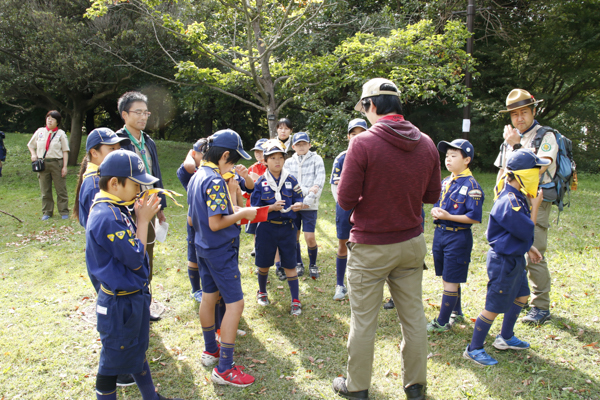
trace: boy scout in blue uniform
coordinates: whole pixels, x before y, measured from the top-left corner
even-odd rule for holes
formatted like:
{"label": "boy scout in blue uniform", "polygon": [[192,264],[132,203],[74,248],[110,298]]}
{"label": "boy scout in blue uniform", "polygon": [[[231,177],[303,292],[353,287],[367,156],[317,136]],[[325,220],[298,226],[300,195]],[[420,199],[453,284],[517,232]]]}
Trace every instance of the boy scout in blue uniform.
{"label": "boy scout in blue uniform", "polygon": [[[347,263],[347,249],[346,244],[349,238],[351,229],[350,218],[352,211],[346,211],[341,208],[337,202],[337,186],[341,177],[343,166],[347,151],[347,149],[338,155],[334,161],[330,182],[333,196],[336,203],[336,233],[339,241],[338,248],[336,255],[336,276],[337,280],[333,300],[344,300],[348,291],[344,284],[344,280]],[[347,132],[348,143],[355,136],[368,129],[367,122],[363,119],[358,118],[350,121],[348,125]]]}
{"label": "boy scout in blue uniform", "polygon": [[[244,151],[241,139],[236,132],[226,129],[217,132],[208,139],[204,152],[203,163],[190,181],[188,187],[188,202],[189,206],[188,223],[193,225],[195,233],[195,245],[199,269],[203,287],[203,296],[200,308],[200,318],[205,344],[205,349],[201,358],[202,365],[211,366],[218,362],[218,366],[212,370],[211,380],[218,384],[245,387],[254,382],[254,377],[243,372],[241,367],[233,365],[233,358],[236,335],[244,304],[238,258],[240,228],[236,223],[242,219],[252,220],[256,214],[256,208],[243,208],[236,212],[233,207],[231,194],[223,176],[230,173],[236,162],[242,157],[248,160],[250,156]],[[221,328],[221,348],[217,343],[215,337],[215,306],[221,296],[227,305]]]}
{"label": "boy scout in blue uniform", "polygon": [[269,270],[273,263],[277,250],[286,275],[292,298],[291,314],[297,316],[301,314],[301,304],[299,300],[299,290],[298,275],[296,269],[296,227],[294,223],[296,212],[303,208],[303,200],[302,191],[295,177],[291,175],[284,167],[285,149],[279,140],[273,139],[263,144],[265,161],[267,168],[264,175],[259,178],[255,184],[257,189],[251,194],[251,206],[256,207],[270,206],[267,221],[259,223],[256,230],[256,241],[255,245],[256,253],[255,263],[259,270],[258,277],[259,289],[257,293],[257,300],[259,305],[265,306],[269,304],[266,288]]}
{"label": "boy scout in blue uniform", "polygon": [[[527,279],[525,253],[535,262],[539,262],[542,257],[539,251],[533,246],[535,225],[539,208],[544,196],[538,190],[540,167],[549,165],[550,160],[539,158],[531,150],[520,149],[512,152],[506,163],[506,170],[495,187],[495,202],[490,213],[487,236],[490,247],[487,258],[488,281],[485,308],[476,320],[472,339],[462,356],[482,366],[496,365],[498,361],[488,355],[483,347],[485,339],[495,318],[501,313],[505,313],[501,332],[492,345],[499,350],[513,349],[518,350],[529,348],[529,344],[517,338],[514,334],[514,326],[522,308],[527,302],[530,292]],[[531,204],[531,212],[528,202],[528,198]]]}
{"label": "boy scout in blue uniform", "polygon": [[462,318],[462,313],[460,297],[460,283],[466,283],[473,244],[473,238],[471,228],[472,224],[481,223],[484,195],[480,186],[473,176],[469,168],[474,156],[474,149],[469,141],[462,139],[456,139],[450,143],[443,141],[438,144],[438,150],[446,154],[445,161],[446,167],[452,174],[442,181],[442,189],[439,201],[432,207],[431,214],[434,219],[435,229],[432,249],[436,273],[436,276],[442,276],[444,289],[439,316],[428,324],[428,331],[443,332],[450,329],[455,319]]}
{"label": "boy scout in blue uniform", "polygon": [[[146,356],[149,340],[149,309],[151,297],[148,287],[149,268],[146,248],[148,223],[160,208],[160,199],[155,195],[135,201],[142,185],[149,185],[156,182],[156,178],[146,173],[143,162],[135,153],[123,149],[108,154],[99,168],[99,191],[91,208],[86,228],[86,261],[91,273],[101,284],[97,301],[97,327],[102,343],[98,372],[96,380],[96,398],[103,400],[116,400],[117,374],[132,374],[144,400],[157,400],[166,398],[156,393]],[[139,226],[135,224],[127,206],[134,204]]]}

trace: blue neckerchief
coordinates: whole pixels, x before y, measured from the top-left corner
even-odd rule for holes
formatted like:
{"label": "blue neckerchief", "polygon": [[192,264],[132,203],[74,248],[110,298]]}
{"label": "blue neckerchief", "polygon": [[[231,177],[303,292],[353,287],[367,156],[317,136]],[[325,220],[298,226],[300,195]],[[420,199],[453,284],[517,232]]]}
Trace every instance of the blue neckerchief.
{"label": "blue neckerchief", "polygon": [[534,119],[534,123],[525,131],[526,132],[520,133],[521,138],[522,137],[530,131],[537,125],[539,125],[538,121]]}

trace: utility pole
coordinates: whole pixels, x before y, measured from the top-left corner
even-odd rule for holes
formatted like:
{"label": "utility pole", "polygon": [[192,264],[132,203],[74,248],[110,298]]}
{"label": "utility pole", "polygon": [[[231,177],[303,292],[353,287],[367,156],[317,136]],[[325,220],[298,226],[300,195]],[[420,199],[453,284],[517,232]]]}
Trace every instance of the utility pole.
{"label": "utility pole", "polygon": [[[473,35],[472,37],[473,30],[475,11],[475,0],[468,0],[467,15],[467,26],[468,32],[472,34],[467,40],[467,48],[466,50],[468,54],[472,55],[473,49]],[[471,108],[469,103],[463,109],[462,137],[467,140],[469,139],[469,135],[471,124]],[[472,77],[470,71],[467,70],[465,73],[465,79],[467,88],[470,89],[472,88]]]}

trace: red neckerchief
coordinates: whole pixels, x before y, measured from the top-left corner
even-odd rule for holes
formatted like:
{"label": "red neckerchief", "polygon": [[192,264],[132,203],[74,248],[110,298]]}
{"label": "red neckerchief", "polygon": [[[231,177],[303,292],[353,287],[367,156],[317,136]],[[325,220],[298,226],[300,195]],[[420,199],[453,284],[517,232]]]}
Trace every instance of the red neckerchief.
{"label": "red neckerchief", "polygon": [[402,115],[398,114],[391,114],[393,115],[387,115],[382,117],[377,121],[391,120],[389,121],[399,122],[404,121],[404,117]]}
{"label": "red neckerchief", "polygon": [[49,134],[51,133],[53,134],[57,132],[58,128],[58,127],[55,128],[51,130],[46,125],[46,128],[49,133],[46,144],[45,150],[48,151],[50,143],[54,135]]}

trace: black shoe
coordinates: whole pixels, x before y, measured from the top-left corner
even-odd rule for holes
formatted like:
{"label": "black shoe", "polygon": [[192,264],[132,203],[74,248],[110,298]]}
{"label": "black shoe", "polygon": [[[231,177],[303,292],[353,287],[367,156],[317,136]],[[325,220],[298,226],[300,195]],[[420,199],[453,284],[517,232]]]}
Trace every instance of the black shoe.
{"label": "black shoe", "polygon": [[161,319],[160,315],[158,315],[150,313],[150,322],[156,322],[161,320]]}
{"label": "black shoe", "polygon": [[387,310],[396,308],[394,303],[393,298],[390,298],[388,302],[386,302],[383,306],[383,308]]}
{"label": "black shoe", "polygon": [[117,376],[117,386],[121,387],[125,387],[134,385],[136,384],[134,379],[132,375],[130,374],[122,374]]}
{"label": "black shoe", "polygon": [[254,248],[250,254],[252,257],[256,257],[256,253]]}
{"label": "black shoe", "polygon": [[426,398],[425,394],[426,392],[426,386],[419,384],[414,384],[404,389],[406,396],[407,400],[425,400]]}
{"label": "black shoe", "polygon": [[338,377],[333,380],[332,388],[334,392],[339,395],[346,398],[351,399],[369,399],[368,393],[368,389],[359,391],[353,392],[348,391],[346,384],[346,379],[342,377]]}
{"label": "black shoe", "polygon": [[159,394],[158,395],[158,400],[184,400],[180,398],[167,398]]}
{"label": "black shoe", "polygon": [[550,310],[543,310],[536,308],[538,307],[533,306],[528,313],[523,319],[522,317],[522,322],[532,324],[539,325],[543,324],[551,318]]}

